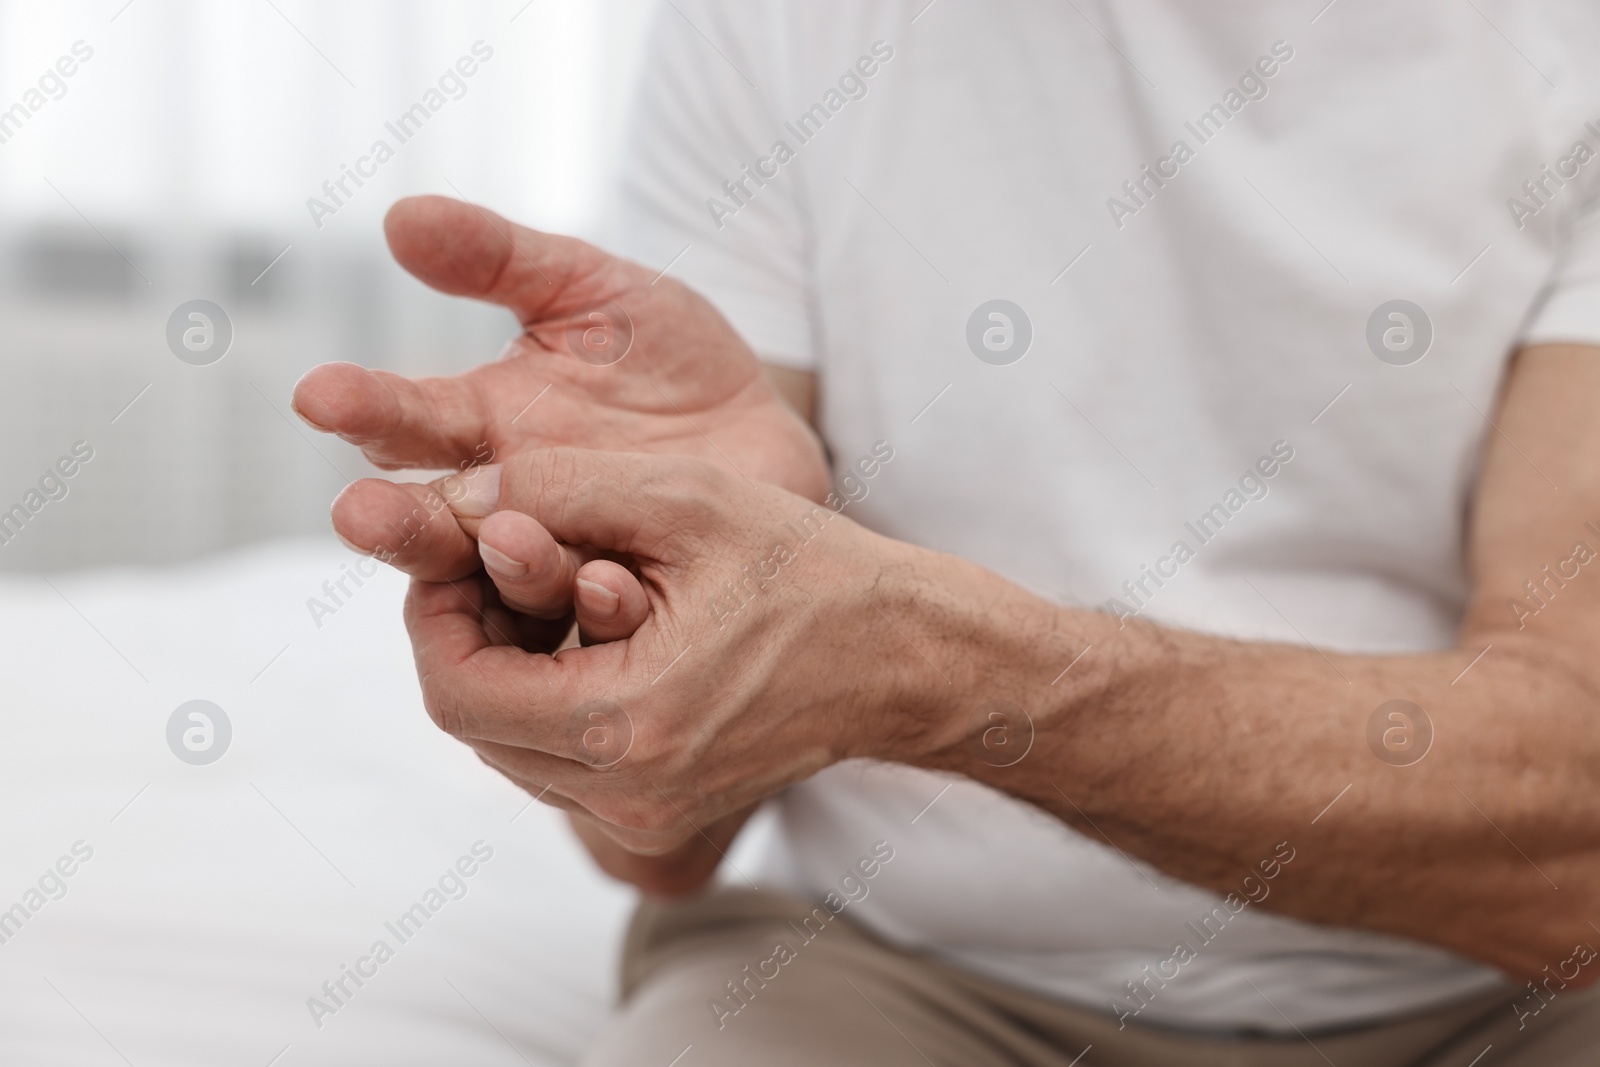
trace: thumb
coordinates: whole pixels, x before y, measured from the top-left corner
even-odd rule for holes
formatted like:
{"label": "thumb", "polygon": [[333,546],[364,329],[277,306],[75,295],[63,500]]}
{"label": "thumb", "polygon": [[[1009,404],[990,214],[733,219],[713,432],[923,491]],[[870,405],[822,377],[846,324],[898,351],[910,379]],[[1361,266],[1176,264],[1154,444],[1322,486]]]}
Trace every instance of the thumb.
{"label": "thumb", "polygon": [[650,279],[644,268],[613,256],[579,239],[543,233],[511,222],[486,208],[445,197],[429,195],[404,198],[393,205],[384,219],[385,234],[395,261],[424,283],[447,294],[472,297],[509,308],[525,326],[570,314],[609,300],[624,289]]}
{"label": "thumb", "polygon": [[708,462],[691,458],[557,448],[522,452],[501,464],[478,467],[465,495],[450,504],[457,515],[470,518],[505,510],[519,511],[534,518],[559,542],[629,555],[639,560],[669,563],[683,562],[708,532],[732,519],[725,511],[737,492],[733,477]]}

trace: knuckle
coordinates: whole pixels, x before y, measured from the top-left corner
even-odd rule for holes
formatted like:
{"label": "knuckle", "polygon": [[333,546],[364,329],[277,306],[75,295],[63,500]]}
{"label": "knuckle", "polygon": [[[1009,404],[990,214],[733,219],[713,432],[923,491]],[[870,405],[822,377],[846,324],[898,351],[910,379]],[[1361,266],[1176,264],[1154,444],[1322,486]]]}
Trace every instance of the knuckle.
{"label": "knuckle", "polygon": [[546,501],[563,499],[574,484],[579,451],[569,447],[554,447],[527,452],[507,459],[502,470],[501,506],[533,511]]}
{"label": "knuckle", "polygon": [[366,444],[359,447],[363,455],[374,467],[383,470],[399,470],[407,468],[407,464],[401,460],[394,457],[387,452],[383,445],[377,444]]}
{"label": "knuckle", "polygon": [[644,487],[670,499],[694,499],[715,493],[722,488],[723,472],[709,461],[687,456],[674,456],[661,463],[651,465],[642,476]]}
{"label": "knuckle", "polygon": [[664,802],[649,807],[646,813],[641,829],[653,834],[660,835],[668,833],[683,824],[684,818],[677,809]]}
{"label": "knuckle", "polygon": [[[641,857],[651,857],[663,855],[682,845],[695,831],[685,828],[685,832],[674,833],[665,837],[659,834],[619,831],[619,841],[627,848]],[[651,877],[660,880],[655,883],[667,887],[678,884],[671,874],[666,874],[658,869],[650,869]]]}
{"label": "knuckle", "polygon": [[457,704],[450,696],[450,687],[435,673],[423,677],[420,684],[424,708],[436,727],[452,737],[461,738],[465,735],[465,723]]}
{"label": "knuckle", "polygon": [[632,798],[619,798],[605,803],[594,813],[604,821],[633,836],[642,843],[653,841],[684,826],[684,817],[663,797],[652,795]]}
{"label": "knuckle", "polygon": [[684,457],[675,457],[668,462],[650,465],[640,476],[637,489],[648,514],[663,536],[679,538],[696,533],[728,521],[734,513],[732,509],[739,488],[728,474],[707,461]]}

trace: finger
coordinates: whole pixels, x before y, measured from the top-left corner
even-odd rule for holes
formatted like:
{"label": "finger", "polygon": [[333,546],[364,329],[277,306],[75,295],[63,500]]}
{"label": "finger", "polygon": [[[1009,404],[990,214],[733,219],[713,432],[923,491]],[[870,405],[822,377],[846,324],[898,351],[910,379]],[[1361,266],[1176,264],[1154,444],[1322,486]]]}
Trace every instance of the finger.
{"label": "finger", "polygon": [[488,443],[492,414],[479,374],[411,379],[384,371],[369,370],[352,363],[338,362],[314,367],[295,386],[290,406],[310,425],[359,446],[370,461],[384,469],[440,467],[483,462],[493,455]]}
{"label": "finger", "polygon": [[550,782],[538,781],[516,772],[500,767],[481,753],[476,753],[482,763],[529,794],[531,799],[540,803],[572,813],[588,816],[581,804],[555,790]]}
{"label": "finger", "polygon": [[479,467],[464,492],[449,502],[458,516],[485,516],[497,510],[515,510],[534,517],[557,541],[637,556],[642,560],[673,562],[686,546],[685,532],[693,526],[717,523],[724,502],[734,491],[731,476],[706,462],[685,457],[640,455],[559,448],[520,453],[502,464]]}
{"label": "finger", "polygon": [[605,301],[630,286],[649,282],[649,271],[577,239],[540,232],[512,223],[486,208],[441,196],[418,196],[399,200],[387,213],[384,224],[387,241],[397,262],[426,285],[448,294],[472,297],[509,308],[525,326],[570,314]]}
{"label": "finger", "polygon": [[409,587],[403,609],[403,615],[412,641],[414,657],[425,694],[431,675],[456,672],[476,654],[491,647],[492,643],[481,620],[481,614],[485,601],[481,591],[474,588],[472,583],[432,582],[414,578]]}
{"label": "finger", "polygon": [[574,595],[576,615],[581,635],[589,643],[621,640],[630,636],[643,624],[650,612],[650,603],[639,578],[625,567],[611,560],[599,559],[584,564],[576,573]]}
{"label": "finger", "polygon": [[491,644],[477,616],[484,599],[476,584],[413,582],[404,609],[427,710],[438,727],[470,744],[485,761],[522,784],[571,798],[611,828],[609,832],[626,847],[644,853],[668,851],[696,831],[687,818],[662,820],[662,805],[648,794],[612,785],[633,775],[610,776],[627,767],[634,740],[634,723],[624,710],[610,702],[578,699],[572,687],[585,676],[621,672],[626,646],[620,643],[568,650],[557,657],[528,654]]}
{"label": "finger", "polygon": [[682,845],[686,840],[701,836],[699,830],[681,812],[665,826],[646,829],[640,824],[653,818],[659,793],[650,787],[641,795],[633,788],[618,790],[608,788],[611,782],[588,766],[535,751],[478,740],[471,744],[481,760],[527,791],[537,794],[547,790],[546,797],[560,797],[552,803],[583,815],[620,845],[640,855],[660,855]]}
{"label": "finger", "polygon": [[575,635],[575,619],[571,613],[558,618],[540,619],[510,608],[504,602],[488,574],[481,573],[453,584],[477,583],[482,593],[483,604],[481,614],[485,631],[491,644],[515,646],[528,652],[551,654],[566,646],[565,642]]}
{"label": "finger", "polygon": [[567,615],[573,608],[574,583],[584,560],[571,548],[561,545],[534,519],[519,512],[501,510],[483,519],[477,532],[479,554],[503,601],[509,606],[539,618],[558,618]]}
{"label": "finger", "polygon": [[405,620],[412,642],[425,705],[438,727],[463,740],[489,740],[582,760],[584,752],[572,742],[574,717],[588,698],[585,682],[597,677],[618,677],[625,669],[626,645],[619,643],[567,649],[553,655],[535,654],[491,642],[481,613],[487,597],[473,582],[435,583],[414,580],[406,602]]}
{"label": "finger", "polygon": [[579,762],[537,751],[480,740],[473,740],[468,742],[481,761],[539,798],[546,796],[559,798],[571,806],[583,807],[577,796],[593,789],[595,774],[590,768]]}
{"label": "finger", "polygon": [[480,570],[476,543],[464,532],[443,495],[431,486],[395,483],[380,479],[362,479],[346,487],[332,504],[333,527],[340,537],[355,550],[373,555],[418,579],[443,582],[463,578]]}
{"label": "finger", "polygon": [[517,511],[499,511],[481,520],[462,518],[463,527],[478,538],[480,558],[506,605],[537,618],[562,618],[576,609],[581,635],[589,642],[613,641],[631,636],[650,614],[649,600],[637,576],[616,562],[592,559],[589,552],[558,543],[536,519]]}
{"label": "finger", "polygon": [[509,646],[529,652],[551,654],[559,649],[573,627],[572,616],[551,620],[537,619],[510,609],[504,604],[489,577],[481,572],[468,578],[441,583],[451,589],[453,597],[440,594],[444,605],[459,610],[461,614],[476,613],[487,646]]}
{"label": "finger", "polygon": [[[688,840],[705,840],[696,829],[688,824],[665,831],[645,831],[616,826],[605,821],[578,801],[562,793],[536,770],[531,773],[519,763],[504,761],[499,754],[508,751],[501,746],[493,746],[493,751],[477,751],[480,761],[529,794],[535,801],[564,810],[586,827],[604,835],[606,839],[641,857],[659,856],[680,848]],[[714,837],[718,836],[718,830],[708,827],[708,833]],[[737,814],[741,824],[748,814],[741,812]]]}

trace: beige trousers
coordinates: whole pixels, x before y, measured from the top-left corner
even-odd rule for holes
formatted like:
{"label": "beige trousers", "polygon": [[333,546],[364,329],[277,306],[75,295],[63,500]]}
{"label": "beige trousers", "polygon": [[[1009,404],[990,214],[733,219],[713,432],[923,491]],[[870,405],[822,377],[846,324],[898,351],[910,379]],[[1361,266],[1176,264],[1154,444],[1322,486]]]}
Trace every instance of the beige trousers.
{"label": "beige trousers", "polygon": [[[1520,1029],[1510,994],[1497,993],[1377,1025],[1281,1038],[1216,1036],[1131,1023],[1121,1029],[1113,1016],[1062,1004],[884,944],[840,917],[826,923],[810,922],[811,941],[796,931],[815,905],[773,893],[725,890],[679,903],[646,902],[633,917],[623,960],[623,1006],[599,1044],[583,1062],[590,1067],[988,1067],[1568,1067],[1600,1063],[1600,992],[1564,991]],[[781,940],[792,952],[774,951]]]}

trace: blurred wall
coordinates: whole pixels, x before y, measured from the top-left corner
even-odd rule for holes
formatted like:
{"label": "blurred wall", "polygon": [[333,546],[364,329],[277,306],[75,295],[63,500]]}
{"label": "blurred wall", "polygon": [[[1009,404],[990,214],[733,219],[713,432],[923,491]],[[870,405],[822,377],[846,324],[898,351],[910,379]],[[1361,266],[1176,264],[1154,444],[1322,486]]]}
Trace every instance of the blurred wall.
{"label": "blurred wall", "polygon": [[[0,512],[27,500],[49,470],[81,440],[94,454],[49,500],[0,546],[0,571],[175,560],[257,538],[327,530],[327,503],[347,481],[372,472],[355,450],[311,432],[288,412],[289,388],[313,364],[342,358],[410,373],[448,372],[493,358],[515,329],[509,314],[432,294],[388,261],[379,223],[393,199],[424,191],[469,198],[541,229],[593,233],[652,0],[390,0],[122,0],[44,5],[33,0],[0,0]],[[234,334],[225,356],[204,366],[181,361],[168,343],[168,317],[194,298],[220,306]],[[358,188],[348,180],[337,204],[324,189],[382,138],[395,150]],[[386,127],[417,104],[437,105],[403,143]]]}

